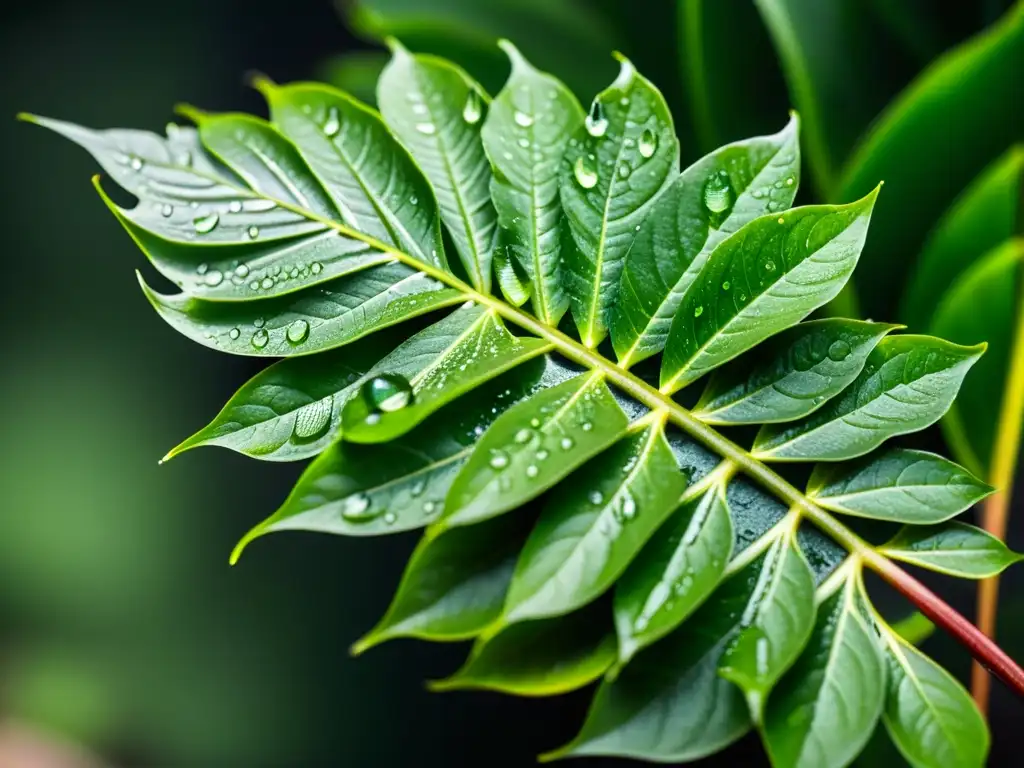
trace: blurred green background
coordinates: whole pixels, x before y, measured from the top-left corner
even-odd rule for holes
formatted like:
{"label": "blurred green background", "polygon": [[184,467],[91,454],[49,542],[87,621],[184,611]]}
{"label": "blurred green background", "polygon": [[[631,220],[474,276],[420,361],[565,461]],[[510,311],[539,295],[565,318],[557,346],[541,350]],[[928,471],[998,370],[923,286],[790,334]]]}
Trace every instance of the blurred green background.
{"label": "blurred green background", "polygon": [[[161,128],[178,100],[214,109],[263,110],[259,98],[243,85],[245,71],[258,68],[280,82],[319,75],[363,91],[380,62],[367,39],[392,30],[411,46],[455,57],[496,91],[506,67],[490,44],[495,35],[507,36],[576,89],[584,103],[616,74],[610,50],[620,48],[665,91],[676,112],[686,160],[694,160],[708,131],[727,139],[781,127],[790,104],[767,37],[745,0],[721,0],[744,11],[729,17],[739,44],[722,58],[750,94],[704,121],[690,119],[674,23],[647,24],[671,16],[668,0],[561,2],[542,0],[389,0],[338,13],[329,0],[179,0],[171,5],[114,0],[7,5],[0,13],[0,146],[4,147],[2,325],[5,331],[0,400],[0,767],[36,768],[4,763],[4,740],[15,723],[45,737],[82,746],[111,766],[523,766],[574,734],[586,704],[587,692],[548,701],[520,701],[488,694],[427,694],[422,682],[454,671],[464,649],[398,641],[352,661],[346,648],[380,617],[416,538],[412,535],[365,541],[292,533],[257,542],[234,569],[226,558],[237,537],[282,501],[301,468],[253,462],[220,450],[197,451],[158,468],[158,457],[209,419],[256,366],[193,345],[166,328],[139,293],[133,272],[145,261],[88,184],[95,167],[80,149],[12,120],[21,109],[92,125]],[[1011,3],[989,0],[944,5],[930,0],[860,0],[861,6],[923,7],[929,24],[908,53],[869,73],[876,87],[859,111],[870,118],[936,55],[995,20]],[[1024,571],[1018,567],[1005,576],[999,637],[1013,657],[1024,660]],[[995,740],[991,765],[1016,765],[1013,725],[1021,723],[1023,705],[997,686],[991,718]],[[937,634],[924,647],[965,681],[970,667],[966,653]],[[948,171],[942,199],[921,202],[942,211],[981,167]],[[974,585],[938,578],[929,580],[961,610],[972,611]],[[884,319],[895,313],[894,287],[866,301]],[[757,742],[749,739],[719,761],[760,760]],[[1020,121],[1023,68],[1016,100],[1003,104],[1008,121]],[[1021,550],[1024,536],[1020,509],[1008,540]],[[936,449],[942,440],[936,428],[928,438]],[[838,121],[848,103],[828,113]]]}

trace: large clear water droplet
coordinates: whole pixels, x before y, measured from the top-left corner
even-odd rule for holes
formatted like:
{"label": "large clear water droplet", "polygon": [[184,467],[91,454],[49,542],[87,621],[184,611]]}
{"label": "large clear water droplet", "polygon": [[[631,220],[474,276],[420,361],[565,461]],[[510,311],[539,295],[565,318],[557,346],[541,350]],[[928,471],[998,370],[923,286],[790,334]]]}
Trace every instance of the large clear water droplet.
{"label": "large clear water droplet", "polygon": [[338,111],[335,107],[331,107],[328,112],[328,118],[323,127],[324,134],[331,139],[338,134],[340,130],[340,120]]}
{"label": "large clear water droplet", "polygon": [[301,344],[308,338],[310,329],[309,323],[303,319],[299,319],[289,325],[286,332],[286,337],[289,342],[293,344]]}
{"label": "large clear water droplet", "polygon": [[478,93],[475,89],[471,89],[468,95],[463,111],[463,118],[467,124],[472,125],[478,123],[482,115],[482,106],[481,99]]}
{"label": "large clear water droplet", "polygon": [[436,131],[435,125],[431,122],[419,122],[421,123],[416,123],[415,128],[417,131],[425,135],[433,135]]}
{"label": "large clear water droplet", "polygon": [[828,350],[828,357],[835,362],[840,362],[846,359],[852,351],[850,344],[843,340],[835,340],[830,346]]}
{"label": "large clear water droplet", "polygon": [[363,493],[357,493],[345,499],[342,509],[341,514],[346,521],[353,522],[367,522],[372,520],[379,516],[382,510],[374,509],[368,496]]}
{"label": "large clear water droplet", "polygon": [[333,407],[333,396],[329,396],[300,408],[296,413],[293,434],[298,440],[308,440],[316,438],[322,435],[330,424]]}
{"label": "large clear water droplet", "polygon": [[638,152],[645,158],[651,158],[654,154],[657,148],[657,136],[650,128],[646,128],[643,132],[638,143]]}
{"label": "large clear water droplet", "polygon": [[728,173],[724,171],[720,171],[711,175],[705,183],[703,191],[703,201],[704,205],[712,217],[713,222],[722,220],[731,209],[734,202],[734,195]]}
{"label": "large clear water droplet", "polygon": [[363,396],[372,410],[388,413],[398,411],[410,404],[413,400],[413,393],[411,385],[405,377],[397,374],[382,374],[372,378],[361,387]]}
{"label": "large clear water droplet", "polygon": [[596,185],[598,178],[596,171],[584,156],[580,156],[577,160],[574,167],[574,174],[577,181],[583,189],[591,189]]}
{"label": "large clear water droplet", "polygon": [[220,270],[214,269],[207,272],[204,277],[204,282],[207,287],[215,287],[221,284],[223,280],[223,274]]}
{"label": "large clear water droplet", "polygon": [[532,437],[533,433],[530,429],[520,429],[516,434],[514,439],[516,443],[520,444],[524,444],[530,441]]}
{"label": "large clear water droplet", "polygon": [[259,328],[252,334],[251,343],[254,348],[258,350],[265,348],[269,341],[269,333],[263,328]]}
{"label": "large clear water droplet", "polygon": [[592,103],[590,111],[585,120],[585,126],[588,133],[593,137],[598,138],[606,134],[608,125],[608,121],[605,115],[604,108],[601,102],[596,98]]}
{"label": "large clear water droplet", "polygon": [[533,125],[534,119],[532,116],[518,110],[516,110],[513,115],[515,123],[521,127],[527,128]]}
{"label": "large clear water droplet", "polygon": [[242,263],[236,266],[234,270],[234,274],[239,278],[243,279],[249,275],[250,269],[247,264]]}
{"label": "large clear water droplet", "polygon": [[247,228],[247,235],[249,239],[256,239],[259,235],[259,231],[258,226],[252,225]]}
{"label": "large clear water droplet", "polygon": [[219,214],[215,213],[210,213],[194,218],[193,223],[195,231],[199,234],[205,234],[214,230],[219,222]]}
{"label": "large clear water droplet", "polygon": [[509,464],[509,458],[507,454],[502,451],[496,451],[493,451],[489,462],[489,466],[494,469],[505,469]]}
{"label": "large clear water droplet", "polygon": [[161,215],[166,218],[171,216],[174,210],[173,205],[164,203],[160,210]]}

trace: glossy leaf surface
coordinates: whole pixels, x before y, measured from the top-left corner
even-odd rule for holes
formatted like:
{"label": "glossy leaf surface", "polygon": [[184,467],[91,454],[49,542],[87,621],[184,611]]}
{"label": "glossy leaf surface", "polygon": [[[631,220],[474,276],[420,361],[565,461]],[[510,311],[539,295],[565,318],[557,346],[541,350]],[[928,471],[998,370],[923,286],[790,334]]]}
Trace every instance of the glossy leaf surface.
{"label": "glossy leaf surface", "polygon": [[940,572],[965,578],[986,578],[997,575],[1009,566],[1021,560],[1024,556],[1009,550],[1003,542],[979,528],[954,521],[932,527],[906,527],[881,549],[888,557]]}

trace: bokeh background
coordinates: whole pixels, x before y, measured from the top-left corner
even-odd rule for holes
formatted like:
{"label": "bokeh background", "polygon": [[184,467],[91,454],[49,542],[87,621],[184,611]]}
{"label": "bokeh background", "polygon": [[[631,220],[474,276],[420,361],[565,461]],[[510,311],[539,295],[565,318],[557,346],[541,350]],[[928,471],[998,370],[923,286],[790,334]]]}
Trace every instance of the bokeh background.
{"label": "bokeh background", "polygon": [[[257,68],[280,82],[324,75],[361,89],[376,66],[370,43],[355,35],[329,0],[177,0],[170,4],[122,0],[38,1],[0,9],[0,146],[4,149],[0,190],[0,328],[4,328],[0,391],[0,768],[90,765],[277,768],[287,766],[524,766],[574,733],[588,700],[586,692],[547,701],[520,701],[488,694],[427,694],[422,681],[453,672],[465,649],[398,640],[353,661],[346,650],[383,612],[416,537],[358,540],[290,533],[258,541],[234,569],[226,558],[239,535],[272,511],[286,494],[301,468],[253,462],[225,451],[204,448],[158,468],[158,457],[213,416],[256,366],[190,344],[163,325],[139,292],[134,273],[145,261],[88,183],[96,168],[81,149],[13,119],[15,111],[32,111],[94,126],[162,128],[177,100],[207,108],[263,111],[258,97],[243,84],[246,71]],[[541,64],[564,76],[585,102],[616,73],[608,51],[616,45],[654,78],[678,111],[683,110],[673,27],[645,30],[645,18],[669,0],[596,1],[606,24],[579,32],[591,47],[586,55],[530,22],[541,2],[504,0],[499,33],[548,51]],[[735,124],[776,131],[789,105],[777,71],[752,66],[749,82],[752,109]],[[890,0],[928,6],[945,47],[997,18],[1011,3],[976,0],[982,14],[928,0]],[[1024,705],[996,687],[991,718],[995,739],[991,765],[1018,765],[1014,726],[1024,720]],[[1024,659],[1024,575],[1019,568],[1006,577],[999,638],[1013,656]],[[969,657],[946,638],[936,634],[923,646],[965,681]],[[480,64],[486,86],[501,85],[495,59],[455,43],[450,53]],[[930,579],[960,610],[972,611],[974,585]],[[911,68],[895,66],[877,74],[889,95],[907,84]],[[761,761],[758,745],[750,739],[720,762]],[[736,67],[759,59],[769,41],[729,52]],[[685,161],[697,156],[697,142],[680,120]],[[1017,549],[1024,547],[1020,509],[1008,540]],[[433,0],[410,0],[405,4],[429,16]],[[332,56],[364,50],[368,53],[341,63]],[[473,12],[474,2],[442,4]],[[942,440],[936,429],[927,439],[937,448]]]}

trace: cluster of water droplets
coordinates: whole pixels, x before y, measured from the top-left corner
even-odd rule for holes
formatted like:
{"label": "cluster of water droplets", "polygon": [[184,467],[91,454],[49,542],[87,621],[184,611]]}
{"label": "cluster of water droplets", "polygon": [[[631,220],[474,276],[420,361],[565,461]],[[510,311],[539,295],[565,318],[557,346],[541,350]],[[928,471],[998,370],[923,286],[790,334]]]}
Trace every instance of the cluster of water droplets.
{"label": "cluster of water droplets", "polygon": [[267,291],[292,280],[304,280],[320,274],[324,268],[322,263],[316,261],[306,264],[293,264],[289,266],[276,265],[254,271],[244,262],[226,266],[223,270],[203,263],[196,267],[197,285],[213,288],[219,286],[226,280],[237,286],[247,285],[249,289],[257,293]]}
{"label": "cluster of water droplets", "polygon": [[[641,159],[645,161],[653,157],[658,147],[658,134],[650,127],[645,127],[636,135],[637,124],[627,119],[625,126],[628,134],[622,140],[624,146],[631,149],[635,147]],[[585,151],[578,156],[574,164],[573,171],[577,183],[584,189],[591,189],[595,187],[599,179],[600,172],[595,151]],[[594,139],[605,138],[609,128],[609,121],[604,103],[595,97],[584,123],[587,134]],[[612,166],[614,162],[610,159],[605,161],[609,166],[608,170],[617,174],[619,178],[626,179],[636,170],[623,158],[616,170]],[[572,138],[569,143],[571,148],[592,149]],[[629,104],[629,97],[623,96],[618,103],[626,108]]]}

